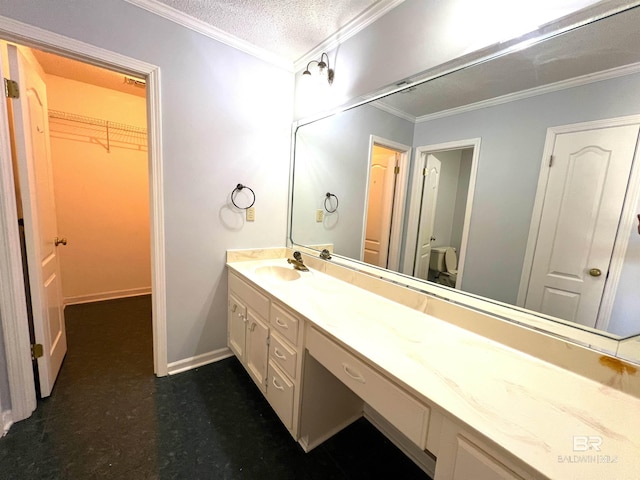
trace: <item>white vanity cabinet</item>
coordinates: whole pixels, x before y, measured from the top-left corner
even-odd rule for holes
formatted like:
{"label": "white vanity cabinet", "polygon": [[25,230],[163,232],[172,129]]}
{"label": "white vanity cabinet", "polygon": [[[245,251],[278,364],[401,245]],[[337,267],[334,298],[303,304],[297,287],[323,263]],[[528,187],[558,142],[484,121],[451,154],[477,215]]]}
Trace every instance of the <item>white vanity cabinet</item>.
{"label": "white vanity cabinet", "polygon": [[293,436],[297,440],[300,393],[304,323],[291,312],[234,274],[229,272],[228,319],[228,345],[266,397],[272,407]]}
{"label": "white vanity cabinet", "polygon": [[228,320],[228,345],[245,367],[252,378],[263,392],[266,392],[266,385],[269,329],[268,325],[269,305],[269,298],[233,274],[229,274]]}
{"label": "white vanity cabinet", "polygon": [[304,323],[282,305],[272,301],[270,312],[270,330],[267,398],[281,420],[297,440],[300,397],[300,382],[303,352],[303,337]]}
{"label": "white vanity cabinet", "polygon": [[438,423],[438,434],[434,442],[434,449],[437,453],[437,460],[434,480],[466,480],[470,479],[479,480],[530,480],[546,478],[532,471],[526,466],[503,450],[490,444],[487,440],[471,432],[447,416],[441,416]]}

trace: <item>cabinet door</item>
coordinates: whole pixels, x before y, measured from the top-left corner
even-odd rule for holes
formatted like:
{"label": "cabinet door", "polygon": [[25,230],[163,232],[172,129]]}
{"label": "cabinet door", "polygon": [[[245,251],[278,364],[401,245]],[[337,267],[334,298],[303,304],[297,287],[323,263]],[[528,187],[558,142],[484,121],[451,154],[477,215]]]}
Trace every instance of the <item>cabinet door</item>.
{"label": "cabinet door", "polygon": [[247,318],[247,309],[245,305],[232,294],[230,293],[228,303],[228,346],[241,361],[244,361],[245,351],[245,337]]}
{"label": "cabinet door", "polygon": [[268,348],[268,338],[269,330],[267,324],[251,311],[248,310],[246,330],[246,368],[251,376],[264,393],[265,391],[265,381],[267,370]]}

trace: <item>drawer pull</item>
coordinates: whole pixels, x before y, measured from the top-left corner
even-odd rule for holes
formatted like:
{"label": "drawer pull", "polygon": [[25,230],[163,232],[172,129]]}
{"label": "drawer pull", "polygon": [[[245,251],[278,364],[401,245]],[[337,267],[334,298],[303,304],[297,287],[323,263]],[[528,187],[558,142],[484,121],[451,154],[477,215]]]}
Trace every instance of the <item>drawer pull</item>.
{"label": "drawer pull", "polygon": [[233,312],[236,312],[237,308],[237,304],[234,303],[231,310],[233,314]]}
{"label": "drawer pull", "polygon": [[346,374],[351,378],[363,384],[365,383],[365,379],[362,375],[358,373],[353,371],[346,363],[342,363],[343,369]]}
{"label": "drawer pull", "polygon": [[279,390],[284,390],[284,387],[277,382],[275,377],[273,377],[272,382],[274,387]]}
{"label": "drawer pull", "polygon": [[287,329],[288,329],[288,327],[287,323],[283,322],[279,317],[276,317],[276,324],[282,328]]}
{"label": "drawer pull", "polygon": [[277,358],[282,360],[286,359],[286,356],[281,353],[277,348],[274,348],[274,354]]}

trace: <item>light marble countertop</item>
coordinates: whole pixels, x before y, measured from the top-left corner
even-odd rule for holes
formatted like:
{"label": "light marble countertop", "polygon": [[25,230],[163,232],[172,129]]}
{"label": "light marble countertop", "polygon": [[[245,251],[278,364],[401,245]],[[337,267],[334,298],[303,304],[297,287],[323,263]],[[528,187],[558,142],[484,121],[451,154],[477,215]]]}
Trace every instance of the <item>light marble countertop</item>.
{"label": "light marble countertop", "polygon": [[[404,306],[315,270],[303,272],[298,280],[285,281],[256,272],[259,267],[268,265],[292,268],[283,259],[230,262],[228,266],[375,365],[418,396],[485,436],[548,478],[559,479],[636,480],[640,478],[640,399],[631,396],[426,314]],[[599,451],[574,451],[574,436],[596,436],[602,439]]]}

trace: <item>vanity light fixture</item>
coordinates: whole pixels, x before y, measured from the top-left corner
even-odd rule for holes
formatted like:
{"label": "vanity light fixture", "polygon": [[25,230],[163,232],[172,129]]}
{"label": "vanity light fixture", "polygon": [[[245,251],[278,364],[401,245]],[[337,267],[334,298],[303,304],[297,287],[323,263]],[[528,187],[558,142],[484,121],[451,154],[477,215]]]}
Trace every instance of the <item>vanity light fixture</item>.
{"label": "vanity light fixture", "polygon": [[317,64],[318,74],[322,77],[326,77],[330,86],[333,82],[334,76],[334,70],[330,68],[329,63],[329,58],[327,54],[323,52],[319,61],[313,60],[308,63],[306,68],[301,75],[306,75],[311,76],[310,67],[313,63]]}

